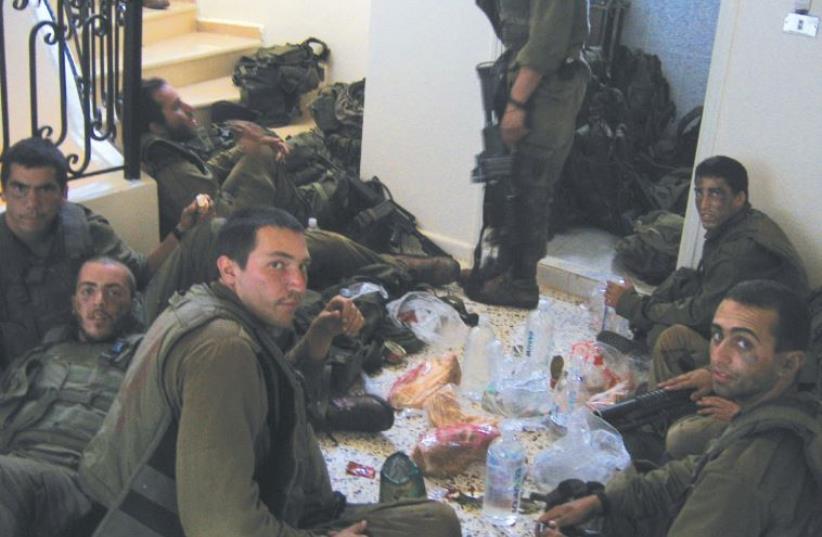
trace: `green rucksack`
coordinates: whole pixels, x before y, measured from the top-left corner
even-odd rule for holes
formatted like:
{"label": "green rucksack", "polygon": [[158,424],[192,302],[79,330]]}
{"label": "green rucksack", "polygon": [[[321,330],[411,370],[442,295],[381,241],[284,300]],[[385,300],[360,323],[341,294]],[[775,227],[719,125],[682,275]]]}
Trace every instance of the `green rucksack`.
{"label": "green rucksack", "polygon": [[311,113],[318,127],[325,136],[326,144],[332,155],[348,169],[355,173],[359,172],[361,149],[363,115],[365,92],[365,79],[350,84],[342,83],[336,83],[321,90],[310,106]]}
{"label": "green rucksack", "polygon": [[[234,68],[233,83],[241,89],[241,101],[243,105],[260,113],[259,123],[276,126],[288,124],[299,112],[299,99],[301,95],[316,88],[324,77],[324,72],[319,62],[326,60],[330,52],[326,44],[320,40],[312,37],[299,44],[286,44],[260,48],[251,56],[242,56]],[[313,45],[319,46],[319,52],[315,52]]]}
{"label": "green rucksack", "polygon": [[619,240],[616,245],[616,260],[631,272],[644,281],[655,285],[660,283],[672,273],[675,269],[684,218],[680,215],[664,211],[653,211],[637,219],[634,225],[634,234],[630,235]]}

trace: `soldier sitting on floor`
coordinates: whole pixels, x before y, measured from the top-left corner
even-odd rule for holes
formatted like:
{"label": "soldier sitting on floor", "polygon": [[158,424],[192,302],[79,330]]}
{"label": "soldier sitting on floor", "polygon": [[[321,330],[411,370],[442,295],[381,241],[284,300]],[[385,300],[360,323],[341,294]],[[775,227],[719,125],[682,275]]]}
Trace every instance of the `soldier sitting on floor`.
{"label": "soldier sitting on floor", "polygon": [[5,537],[58,536],[67,523],[92,510],[92,504],[76,485],[76,472],[82,451],[99,428],[118,390],[132,356],[142,336],[142,327],[131,314],[136,286],[135,277],[125,265],[111,258],[97,257],[84,263],[80,270],[71,302],[74,320],[71,324],[51,330],[42,344],[15,360],[0,381],[0,523],[0,534]]}
{"label": "soldier sitting on floor", "polygon": [[539,520],[550,527],[538,530],[538,537],[560,537],[559,528],[576,525],[599,515],[605,515],[604,536],[626,536],[665,535],[669,537],[713,536],[734,537],[800,537],[822,534],[822,512],[818,509],[822,498],[822,402],[812,394],[798,391],[797,376],[803,364],[810,337],[810,319],[805,301],[785,286],[771,281],[755,280],[735,285],[718,307],[711,324],[710,357],[712,392],[739,406],[723,434],[702,454],[671,462],[644,475],[626,474],[613,479],[601,494],[585,497],[550,509]]}

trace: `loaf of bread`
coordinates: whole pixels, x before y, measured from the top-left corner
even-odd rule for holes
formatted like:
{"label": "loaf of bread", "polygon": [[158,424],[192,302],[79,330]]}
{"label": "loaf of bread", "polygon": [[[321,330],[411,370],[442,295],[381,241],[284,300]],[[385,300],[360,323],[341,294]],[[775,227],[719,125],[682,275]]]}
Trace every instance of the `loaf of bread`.
{"label": "loaf of bread", "polygon": [[461,372],[456,353],[450,352],[440,357],[429,360],[412,369],[397,380],[392,387],[389,394],[389,402],[395,408],[422,408],[426,399],[443,386],[450,383],[459,384],[461,377]]}

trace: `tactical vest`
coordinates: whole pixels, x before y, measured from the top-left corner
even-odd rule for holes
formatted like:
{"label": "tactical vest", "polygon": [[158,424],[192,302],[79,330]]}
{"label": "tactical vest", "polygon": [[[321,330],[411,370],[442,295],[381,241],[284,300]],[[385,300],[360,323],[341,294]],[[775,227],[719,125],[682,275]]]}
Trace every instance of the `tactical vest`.
{"label": "tactical vest", "polygon": [[218,296],[206,285],[196,285],[184,296],[171,297],[169,308],[160,316],[146,335],[143,345],[126,377],[125,384],[99,434],[85,451],[80,469],[80,480],[83,490],[97,501],[109,507],[109,511],[93,535],[100,537],[183,537],[176,502],[175,463],[177,422],[168,404],[162,381],[162,371],[174,365],[168,363],[171,349],[186,334],[217,319],[231,319],[242,327],[257,355],[262,370],[268,395],[267,423],[270,435],[270,448],[262,464],[258,464],[255,478],[260,490],[260,498],[276,518],[296,527],[307,511],[327,508],[334,500],[322,455],[307,421],[303,389],[296,373],[286,361],[271,334],[237,305]]}
{"label": "tactical vest", "polygon": [[82,263],[94,254],[93,243],[86,214],[81,206],[65,202],[59,211],[57,228],[51,251],[46,259],[37,259],[15,238],[5,222],[5,217],[0,217],[0,333],[8,361],[39,344],[48,329],[69,323],[72,317],[70,299],[78,270]]}
{"label": "tactical vest", "polygon": [[76,471],[82,451],[97,432],[116,395],[134,351],[142,338],[140,334],[118,339],[114,342],[90,343],[67,341],[37,347],[15,362],[10,370],[5,373],[0,391],[0,453],[17,455],[29,459],[55,464]]}

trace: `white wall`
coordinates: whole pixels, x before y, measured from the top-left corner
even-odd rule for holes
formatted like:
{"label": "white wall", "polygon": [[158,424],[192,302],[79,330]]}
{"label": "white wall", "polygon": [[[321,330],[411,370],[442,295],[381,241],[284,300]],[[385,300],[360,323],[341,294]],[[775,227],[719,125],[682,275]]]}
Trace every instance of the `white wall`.
{"label": "white wall", "polygon": [[[766,2],[743,0],[726,0],[721,4],[697,161],[714,154],[726,154],[742,161],[749,171],[751,204],[770,215],[787,233],[805,261],[813,286],[822,285],[822,212],[819,207],[822,196],[822,44],[822,35],[812,38],[782,32],[783,19],[793,8],[794,0],[770,0]],[[700,254],[702,232],[691,200],[680,252],[680,263],[693,264]],[[822,5],[812,10],[812,14],[822,15]]]}
{"label": "white wall", "polygon": [[362,176],[377,175],[390,187],[395,197],[418,217],[421,227],[444,247],[457,256],[468,259],[481,222],[481,186],[470,184],[470,173],[474,163],[474,156],[481,148],[482,108],[475,64],[496,57],[496,39],[486,18],[473,3],[462,0],[416,0],[412,2],[377,1],[372,2],[370,45],[363,141]]}
{"label": "white wall", "polygon": [[326,42],[332,51],[326,75],[331,82],[351,82],[366,77],[370,0],[197,0],[198,13],[201,18],[262,24],[264,30],[263,39],[266,45],[300,42],[312,35]]}

